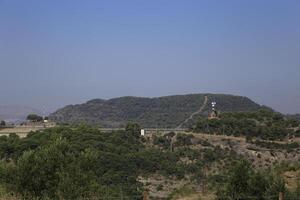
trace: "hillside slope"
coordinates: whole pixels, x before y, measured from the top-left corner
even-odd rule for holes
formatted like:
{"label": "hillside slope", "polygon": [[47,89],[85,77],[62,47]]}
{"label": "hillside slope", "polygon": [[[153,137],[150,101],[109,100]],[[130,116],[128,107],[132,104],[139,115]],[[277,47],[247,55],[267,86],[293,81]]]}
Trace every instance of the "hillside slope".
{"label": "hillside slope", "polygon": [[[174,128],[182,124],[182,127],[186,127],[199,117],[199,115],[207,115],[210,110],[211,101],[216,101],[218,110],[223,111],[252,111],[261,108],[261,106],[246,97],[220,94],[190,94],[188,95],[179,95],[153,98],[131,97],[123,97],[106,100],[99,99],[95,99],[79,105],[70,105],[58,110],[49,116],[51,120],[62,123],[86,122],[92,124],[98,124],[104,127],[122,127],[129,121],[134,121],[139,123],[144,127],[153,127]],[[205,95],[208,99],[207,104],[202,108],[202,112],[197,115],[192,114],[196,112],[202,107],[205,101]],[[194,116],[191,120],[186,120],[192,115]]]}

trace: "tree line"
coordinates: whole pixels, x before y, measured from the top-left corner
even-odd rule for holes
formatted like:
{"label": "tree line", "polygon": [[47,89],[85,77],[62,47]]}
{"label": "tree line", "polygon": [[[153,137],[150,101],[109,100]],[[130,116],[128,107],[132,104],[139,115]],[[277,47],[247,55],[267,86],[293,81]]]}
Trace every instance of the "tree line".
{"label": "tree line", "polygon": [[262,139],[275,140],[281,140],[287,137],[291,137],[290,138],[298,136],[298,132],[296,132],[293,128],[299,126],[299,122],[293,119],[286,119],[282,114],[274,112],[270,110],[265,109],[261,109],[261,110],[249,112],[225,112],[220,114],[219,118],[215,119],[200,118],[193,129],[194,132],[202,132],[210,134],[220,134],[238,136],[243,136],[254,137]]}

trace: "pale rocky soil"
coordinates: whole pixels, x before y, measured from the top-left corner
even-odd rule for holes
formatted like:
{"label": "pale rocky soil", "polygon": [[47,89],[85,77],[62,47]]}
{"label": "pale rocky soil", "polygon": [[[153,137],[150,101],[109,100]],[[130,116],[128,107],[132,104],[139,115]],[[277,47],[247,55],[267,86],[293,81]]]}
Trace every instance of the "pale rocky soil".
{"label": "pale rocky soil", "polygon": [[[186,133],[194,135],[194,137],[192,140],[193,145],[189,147],[194,149],[213,148],[211,147],[203,146],[198,142],[201,140],[205,140],[211,144],[215,147],[218,146],[223,149],[229,149],[234,151],[238,154],[241,155],[251,162],[256,168],[264,168],[271,167],[277,163],[284,161],[291,161],[300,163],[300,149],[295,149],[290,152],[285,151],[287,150],[270,149],[260,147],[255,145],[256,144],[247,143],[245,137],[237,137],[221,135],[210,135],[204,134]],[[188,180],[179,180],[167,178],[159,175],[154,175],[148,178],[140,177],[140,180],[145,186],[149,191],[150,196],[153,197],[150,199],[163,199],[169,196],[175,189],[179,189],[185,185],[190,184]],[[300,177],[300,170],[296,172],[291,171],[284,174],[284,177],[287,182],[287,188],[293,190],[297,185],[297,181]],[[201,193],[200,187],[197,194],[192,194],[186,197],[179,197],[175,199],[180,200],[196,200],[201,199],[206,200],[214,199],[214,195],[210,193],[206,194],[205,195]],[[211,173],[219,168],[216,166],[212,166],[209,170]],[[287,143],[287,141],[276,141],[276,143],[283,144]],[[300,137],[293,141],[300,143]],[[163,185],[162,189],[157,189]]]}

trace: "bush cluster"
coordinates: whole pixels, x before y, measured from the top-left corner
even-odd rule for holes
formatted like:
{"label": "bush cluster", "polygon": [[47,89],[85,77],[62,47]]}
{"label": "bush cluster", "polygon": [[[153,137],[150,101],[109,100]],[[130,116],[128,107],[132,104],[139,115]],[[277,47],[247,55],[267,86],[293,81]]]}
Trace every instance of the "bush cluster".
{"label": "bush cluster", "polygon": [[291,128],[299,126],[298,122],[292,119],[287,119],[279,113],[274,112],[270,110],[262,109],[258,111],[248,112],[227,112],[220,114],[220,119],[211,119],[201,118],[197,123],[194,129],[195,132],[202,132],[212,134],[223,134],[227,135],[240,136],[257,137],[263,139],[267,139],[271,140],[282,139],[288,136],[296,135],[295,131]]}

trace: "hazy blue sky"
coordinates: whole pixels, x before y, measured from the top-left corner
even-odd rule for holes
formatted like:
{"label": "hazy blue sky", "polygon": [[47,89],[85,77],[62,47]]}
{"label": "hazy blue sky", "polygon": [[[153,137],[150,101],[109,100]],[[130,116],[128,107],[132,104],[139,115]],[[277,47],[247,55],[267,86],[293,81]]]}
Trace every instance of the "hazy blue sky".
{"label": "hazy blue sky", "polygon": [[10,104],[27,105],[39,108],[44,106],[50,110],[68,104],[80,103],[93,98],[108,98],[126,95],[143,96],[159,96],[164,95],[207,92],[216,93],[228,93],[247,96],[260,103],[268,105],[282,112],[300,112],[300,0],[293,0],[206,0],[104,0],[77,0],[0,0],[0,104]]}

